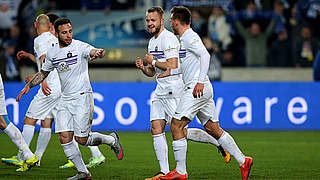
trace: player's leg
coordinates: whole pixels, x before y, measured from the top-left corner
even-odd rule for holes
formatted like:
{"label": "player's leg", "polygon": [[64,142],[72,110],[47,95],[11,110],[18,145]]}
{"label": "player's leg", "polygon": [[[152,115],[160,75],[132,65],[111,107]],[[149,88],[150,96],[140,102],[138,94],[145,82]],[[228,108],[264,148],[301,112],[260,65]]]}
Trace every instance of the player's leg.
{"label": "player's leg", "polygon": [[18,171],[25,171],[29,169],[29,168],[33,166],[38,162],[38,158],[31,152],[27,144],[23,138],[21,133],[15,125],[9,121],[7,115],[0,115],[0,129],[4,131],[16,145],[21,152],[22,150],[23,154],[22,159],[27,161],[25,162],[27,163],[17,164],[23,166],[20,168],[16,170]]}
{"label": "player's leg", "polygon": [[86,165],[88,169],[89,168],[94,167],[100,165],[105,162],[106,158],[105,157],[100,151],[98,147],[99,146],[88,146],[89,150],[90,149],[92,156],[90,159],[88,164]]}
{"label": "player's leg", "polygon": [[218,142],[217,140],[210,135],[205,131],[201,129],[197,128],[186,128],[184,129],[186,136],[187,140],[190,140],[196,142],[205,143],[209,143],[217,147],[218,149],[221,153],[224,158],[225,162],[228,163],[230,162],[230,154],[226,151],[223,148]]}
{"label": "player's leg", "polygon": [[123,158],[123,150],[121,144],[120,144],[118,135],[114,132],[108,135],[103,134],[96,132],[90,132],[91,130],[91,126],[93,118],[93,106],[94,108],[93,101],[93,97],[91,93],[86,93],[82,95],[81,94],[81,98],[77,99],[76,106],[74,102],[73,106],[69,108],[74,112],[74,129],[75,139],[79,144],[87,146],[97,146],[101,144],[105,144],[111,147],[111,148],[115,153],[119,161]]}
{"label": "player's leg", "polygon": [[39,164],[38,164],[40,167],[40,162],[44,152],[45,152],[47,146],[51,138],[51,133],[53,118],[46,118],[43,120],[41,120],[41,126],[38,139],[37,141],[37,145],[35,154],[39,159]]}
{"label": "player's leg", "polygon": [[160,178],[166,180],[173,179],[187,179],[186,163],[187,143],[184,132],[184,127],[190,122],[191,122],[189,119],[185,117],[181,117],[181,121],[173,117],[170,127],[172,133],[173,139],[172,145],[176,162],[176,169],[175,169],[164,176]]}
{"label": "player's leg", "polygon": [[82,158],[81,153],[78,147],[74,142],[73,139],[73,134],[75,134],[71,131],[68,131],[64,132],[60,132],[59,135],[59,139],[62,146],[64,150],[65,154],[69,160],[71,160],[77,169],[78,173],[76,176],[77,176],[82,173],[87,174],[85,175],[91,176],[90,172],[89,172],[84,163]]}
{"label": "player's leg", "polygon": [[251,157],[247,157],[243,155],[243,154],[238,147],[231,135],[222,129],[220,127],[218,122],[214,122],[210,120],[205,124],[205,128],[207,132],[217,139],[218,139],[218,141],[222,146],[225,149],[235,158],[238,163],[239,164],[243,179],[247,179],[250,173],[251,167],[253,163],[253,161]]}

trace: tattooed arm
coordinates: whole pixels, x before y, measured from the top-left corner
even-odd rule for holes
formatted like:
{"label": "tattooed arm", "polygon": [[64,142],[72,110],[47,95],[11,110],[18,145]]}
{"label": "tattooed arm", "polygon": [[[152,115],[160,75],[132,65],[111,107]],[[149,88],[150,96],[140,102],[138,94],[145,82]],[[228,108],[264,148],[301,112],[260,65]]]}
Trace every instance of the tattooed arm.
{"label": "tattooed arm", "polygon": [[16,101],[19,101],[21,98],[23,94],[27,94],[29,92],[30,88],[31,88],[39,84],[49,75],[50,71],[46,71],[42,70],[40,72],[36,73],[33,77],[25,86],[21,91],[16,99]]}

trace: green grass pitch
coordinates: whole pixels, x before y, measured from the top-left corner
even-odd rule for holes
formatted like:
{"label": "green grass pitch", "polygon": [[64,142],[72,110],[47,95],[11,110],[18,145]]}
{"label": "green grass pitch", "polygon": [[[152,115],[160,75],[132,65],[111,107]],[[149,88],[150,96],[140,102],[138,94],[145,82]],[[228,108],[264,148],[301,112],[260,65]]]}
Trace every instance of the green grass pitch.
{"label": "green grass pitch", "polygon": [[[254,157],[254,164],[249,179],[304,179],[308,180],[313,179],[320,179],[320,131],[232,131],[230,133],[234,138],[242,151],[246,154]],[[147,132],[119,132],[120,141],[124,149],[124,159],[120,161],[116,159],[113,151],[107,146],[100,146],[100,149],[107,159],[105,163],[98,167],[90,169],[93,180],[143,180],[159,171],[158,163],[155,156],[151,134]],[[209,179],[222,180],[241,179],[240,171],[234,157],[229,164],[225,164],[224,160],[215,147],[211,145],[192,142],[188,141],[187,168],[189,179],[200,180]],[[21,173],[15,172],[15,167],[0,163],[0,179],[16,180],[20,179],[27,180],[44,180],[65,179],[75,174],[77,170],[69,169],[58,169],[58,166],[64,164],[66,160],[63,150],[58,140],[58,136],[53,134],[41,162],[41,167],[36,167],[27,172]],[[0,133],[0,157],[9,157],[16,154],[17,149],[5,133]],[[175,167],[174,157],[171,144],[172,140],[171,134],[167,132],[167,137],[169,148],[169,159],[171,170]],[[88,148],[80,147],[84,161],[87,162],[91,155]],[[36,133],[31,145],[31,150],[34,151],[38,134]]]}

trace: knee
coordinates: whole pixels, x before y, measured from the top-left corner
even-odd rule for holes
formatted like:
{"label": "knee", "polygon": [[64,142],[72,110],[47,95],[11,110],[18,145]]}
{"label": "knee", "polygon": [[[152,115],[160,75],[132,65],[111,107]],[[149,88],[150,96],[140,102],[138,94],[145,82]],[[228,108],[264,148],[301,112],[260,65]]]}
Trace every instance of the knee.
{"label": "knee", "polygon": [[24,122],[23,120],[24,125],[30,125],[35,126],[36,122],[36,120],[32,118],[26,117],[25,116]]}
{"label": "knee", "polygon": [[68,134],[66,134],[60,133],[59,138],[60,143],[62,144],[66,144],[72,141],[73,137]]}
{"label": "knee", "polygon": [[78,144],[83,145],[83,146],[87,144],[87,142],[88,138],[86,137],[79,137],[75,136],[75,139]]}
{"label": "knee", "polygon": [[150,130],[152,135],[155,135],[163,133],[163,129],[161,127],[157,127],[151,126]]}

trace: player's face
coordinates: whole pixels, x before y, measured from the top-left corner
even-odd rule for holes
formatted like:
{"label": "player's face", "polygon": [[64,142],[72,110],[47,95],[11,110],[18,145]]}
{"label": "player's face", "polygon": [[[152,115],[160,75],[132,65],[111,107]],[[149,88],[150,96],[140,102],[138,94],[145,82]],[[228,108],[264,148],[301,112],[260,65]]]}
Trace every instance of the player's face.
{"label": "player's face", "polygon": [[153,36],[159,33],[162,25],[162,20],[157,12],[151,12],[146,14],[146,24],[148,32]]}
{"label": "player's face", "polygon": [[173,19],[171,14],[171,19],[170,24],[174,34],[177,35],[179,35],[177,28],[177,24],[176,20]]}
{"label": "player's face", "polygon": [[66,24],[65,24],[58,26],[58,36],[59,44],[64,47],[70,45],[72,41],[72,37],[73,33],[72,31],[72,27],[70,23]]}

